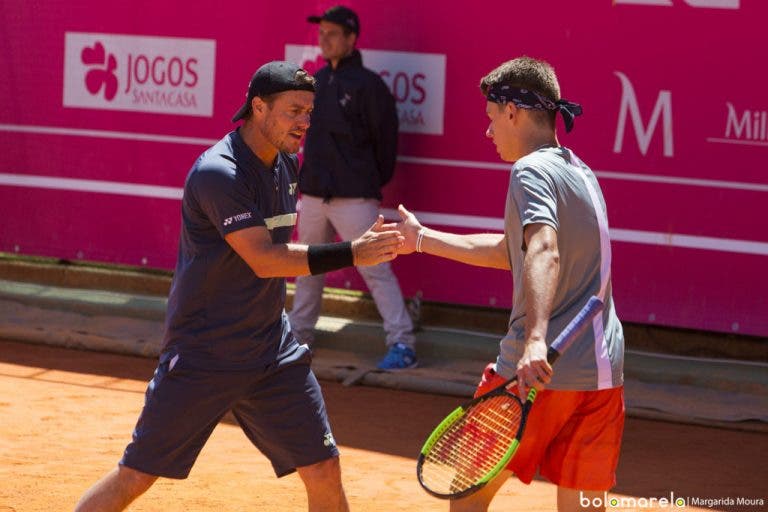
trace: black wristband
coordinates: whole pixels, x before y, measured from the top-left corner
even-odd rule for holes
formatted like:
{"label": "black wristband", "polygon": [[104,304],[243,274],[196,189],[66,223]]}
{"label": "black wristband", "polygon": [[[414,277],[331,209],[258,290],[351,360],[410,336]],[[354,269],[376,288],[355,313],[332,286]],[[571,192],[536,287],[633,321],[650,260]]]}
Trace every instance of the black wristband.
{"label": "black wristband", "polygon": [[307,253],[308,265],[311,275],[322,274],[354,265],[353,258],[352,245],[350,241],[343,242],[313,245],[309,245]]}

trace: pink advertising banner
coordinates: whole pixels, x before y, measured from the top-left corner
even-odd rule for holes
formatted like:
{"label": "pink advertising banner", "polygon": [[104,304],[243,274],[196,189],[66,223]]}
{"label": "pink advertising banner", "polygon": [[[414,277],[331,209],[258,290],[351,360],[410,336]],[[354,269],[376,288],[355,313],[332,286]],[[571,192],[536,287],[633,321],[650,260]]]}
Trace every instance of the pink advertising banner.
{"label": "pink advertising banner", "polygon": [[[586,3],[563,0],[532,2],[485,2],[474,10],[431,0],[416,3],[394,0],[385,3],[350,1],[361,17],[360,45],[366,65],[380,73],[398,100],[401,126],[397,174],[385,190],[384,213],[391,218],[399,201],[417,213],[426,225],[457,232],[500,231],[510,165],[500,161],[486,133],[485,102],[478,89],[479,78],[502,62],[523,54],[546,59],[557,69],[564,98],[581,103],[585,112],[569,135],[560,128],[560,142],[575,150],[597,173],[607,200],[614,256],[613,265],[617,309],[625,321],[768,337],[768,223],[765,212],[768,201],[768,99],[764,22],[768,17],[768,4],[743,0],[618,0]],[[0,54],[5,72],[0,87],[0,251],[173,269],[178,241],[182,187],[187,171],[200,153],[234,127],[228,120],[241,104],[251,73],[265,61],[288,58],[315,70],[323,64],[316,46],[316,26],[306,23],[306,16],[324,11],[331,3],[318,1],[198,3],[137,1],[125,3],[72,0],[64,9],[42,8],[27,0],[7,0],[0,6]],[[394,264],[405,295],[423,294],[424,300],[505,308],[511,304],[511,279],[507,272],[471,268],[422,254],[398,259]],[[365,289],[354,270],[330,274],[329,285]]]}

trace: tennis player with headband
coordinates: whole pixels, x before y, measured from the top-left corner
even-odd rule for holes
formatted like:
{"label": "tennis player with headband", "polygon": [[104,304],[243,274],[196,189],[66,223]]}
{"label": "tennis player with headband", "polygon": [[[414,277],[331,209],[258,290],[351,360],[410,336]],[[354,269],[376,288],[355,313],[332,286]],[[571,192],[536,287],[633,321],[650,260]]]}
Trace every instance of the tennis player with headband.
{"label": "tennis player with headband", "polygon": [[[592,509],[593,497],[600,497],[614,485],[624,421],[623,378],[623,331],[613,304],[610,268],[611,252],[605,203],[594,173],[569,149],[559,144],[556,131],[556,114],[561,113],[567,133],[573,129],[575,117],[583,112],[579,105],[561,99],[559,85],[553,68],[546,62],[522,56],[499,66],[481,80],[480,87],[486,99],[486,113],[490,121],[486,134],[493,141],[502,160],[513,163],[504,215],[504,234],[452,234],[422,227],[417,218],[400,205],[400,229],[407,240],[400,253],[422,252],[478,266],[511,270],[513,279],[513,302],[507,335],[501,340],[499,357],[485,369],[475,396],[485,393],[517,374],[521,397],[530,386],[541,390],[531,411],[520,446],[506,470],[475,494],[451,502],[451,511],[484,511],[503,484],[513,475],[528,485],[537,472],[557,486],[557,507],[560,512]],[[546,360],[547,346],[594,294],[604,301],[605,308],[559,360],[555,373]]]}

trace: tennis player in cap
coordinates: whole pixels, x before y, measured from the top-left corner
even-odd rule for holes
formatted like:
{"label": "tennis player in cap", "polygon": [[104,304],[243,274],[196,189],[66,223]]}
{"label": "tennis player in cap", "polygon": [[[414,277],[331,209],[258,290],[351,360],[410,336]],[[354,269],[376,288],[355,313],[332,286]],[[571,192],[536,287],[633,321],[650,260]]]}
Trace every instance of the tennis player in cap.
{"label": "tennis player in cap", "polygon": [[251,79],[244,105],[232,119],[243,124],[199,156],[186,179],[182,204],[182,224],[178,258],[169,298],[164,344],[155,373],[147,388],[144,408],[119,465],[83,494],[76,511],[122,511],[160,477],[186,479],[203,446],[224,415],[231,411],[247,437],[270,461],[278,477],[297,471],[307,489],[309,511],[347,511],[348,507],[341,479],[339,455],[329,424],[321,391],[310,367],[311,351],[294,338],[284,308],[286,292],[285,277],[321,273],[355,265],[373,265],[394,259],[403,238],[379,217],[371,228],[353,241],[306,246],[289,242],[296,222],[297,152],[309,125],[314,96],[314,78],[295,65],[285,62],[271,62],[258,69]]}

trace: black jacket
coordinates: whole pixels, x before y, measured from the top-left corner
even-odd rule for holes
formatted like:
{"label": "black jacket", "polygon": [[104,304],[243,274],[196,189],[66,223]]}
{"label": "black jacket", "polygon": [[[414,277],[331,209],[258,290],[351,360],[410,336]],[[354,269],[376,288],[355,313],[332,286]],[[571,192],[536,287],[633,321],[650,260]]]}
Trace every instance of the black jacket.
{"label": "black jacket", "polygon": [[360,53],[355,49],[351,55],[341,60],[334,71],[328,64],[316,73],[316,92],[311,124],[306,137],[303,163],[299,176],[299,188],[302,193],[325,198],[342,197],[381,198],[381,187],[391,180],[395,166],[399,122],[394,98],[379,75],[363,67]]}

